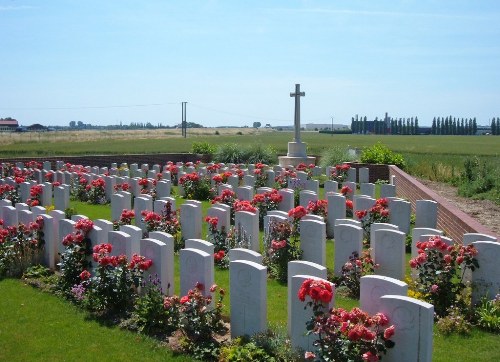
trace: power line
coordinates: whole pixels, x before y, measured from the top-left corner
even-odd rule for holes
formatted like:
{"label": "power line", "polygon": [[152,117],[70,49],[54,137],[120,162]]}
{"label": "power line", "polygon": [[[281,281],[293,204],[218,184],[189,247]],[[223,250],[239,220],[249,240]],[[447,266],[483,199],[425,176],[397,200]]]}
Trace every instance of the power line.
{"label": "power line", "polygon": [[[165,103],[134,104],[128,105],[116,105],[94,106],[79,106],[57,107],[0,107],[0,110],[41,110],[39,111],[48,110],[71,110],[94,109],[128,108],[147,107],[153,107],[182,104],[185,102],[167,102]],[[292,118],[288,119],[270,118],[269,117],[252,115],[230,112],[209,107],[193,103],[190,103],[193,107],[217,113],[252,119],[280,122],[293,122]],[[323,121],[330,118],[328,117],[324,117],[320,118],[302,121],[305,122],[314,122]]]}
{"label": "power line", "polygon": [[179,102],[172,102],[170,103],[156,103],[144,104],[122,105],[96,106],[85,106],[63,107],[22,107],[18,108],[14,107],[0,107],[0,110],[65,110],[88,109],[95,109],[118,108],[125,108],[144,107],[157,106],[172,105],[176,105],[181,103]]}

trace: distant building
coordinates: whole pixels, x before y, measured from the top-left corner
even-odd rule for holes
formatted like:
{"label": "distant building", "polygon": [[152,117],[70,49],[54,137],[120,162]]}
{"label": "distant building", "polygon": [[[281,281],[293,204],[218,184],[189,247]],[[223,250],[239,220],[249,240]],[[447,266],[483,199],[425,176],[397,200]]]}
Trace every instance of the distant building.
{"label": "distant building", "polygon": [[349,129],[349,126],[341,124],[325,124],[307,123],[309,124],[305,124],[305,130],[311,131],[318,130],[340,130]]}
{"label": "distant building", "polygon": [[5,118],[0,118],[0,131],[14,132],[19,126],[18,123],[18,121],[9,117]]}

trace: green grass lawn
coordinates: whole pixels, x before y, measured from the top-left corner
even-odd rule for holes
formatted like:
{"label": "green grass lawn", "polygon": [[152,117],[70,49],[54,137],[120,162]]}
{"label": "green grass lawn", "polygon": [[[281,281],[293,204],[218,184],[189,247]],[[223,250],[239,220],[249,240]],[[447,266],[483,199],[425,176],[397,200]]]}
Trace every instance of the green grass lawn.
{"label": "green grass lawn", "polygon": [[192,361],[192,358],[185,356],[174,356],[172,352],[161,346],[156,340],[116,328],[109,328],[87,318],[86,314],[71,304],[53,295],[41,292],[17,280],[5,279],[0,282],[0,351],[0,361],[158,361]]}
{"label": "green grass lawn", "polygon": [[[154,360],[188,361],[193,359],[181,356],[174,356],[155,341],[117,328],[109,328],[87,318],[85,313],[68,303],[56,297],[33,289],[16,280],[7,279],[0,282],[0,349],[0,361],[55,360],[133,360],[139,358]],[[445,337],[434,332],[434,361],[492,361],[498,358],[500,347],[500,337],[474,328],[472,335],[468,337],[455,336]],[[268,280],[268,322],[273,325],[286,325],[287,288],[273,280]],[[110,219],[110,206],[95,206],[72,201],[71,205],[80,214],[85,215],[91,219]],[[225,302],[224,314],[229,315],[229,271],[216,269],[214,281],[227,291]],[[341,297],[336,295],[336,306],[348,309],[358,305],[359,301]],[[334,241],[328,240],[326,245],[327,267],[332,270],[334,255]],[[175,256],[175,292],[179,292],[179,259]],[[203,215],[211,203],[203,202]],[[207,227],[204,221],[202,235],[206,235]],[[184,200],[177,197],[177,205],[180,206]]]}

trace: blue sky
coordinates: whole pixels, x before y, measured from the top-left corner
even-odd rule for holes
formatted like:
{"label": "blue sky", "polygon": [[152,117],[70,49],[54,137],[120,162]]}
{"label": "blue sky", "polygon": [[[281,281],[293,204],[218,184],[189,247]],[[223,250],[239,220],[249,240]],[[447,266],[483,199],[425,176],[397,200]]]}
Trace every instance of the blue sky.
{"label": "blue sky", "polygon": [[372,119],[387,112],[394,117],[418,117],[421,125],[430,125],[433,116],[477,117],[479,124],[486,124],[494,116],[500,116],[500,1],[423,0],[307,1],[221,1],[138,1],[126,0],[114,1],[0,0],[0,117],[14,117],[22,124],[68,125],[71,120],[101,125],[134,122],[149,122],[175,126],[181,119],[181,101],[187,101],[187,120],[208,126],[251,125],[255,121],[279,126],[293,124],[293,99],[288,96],[298,82],[307,96],[301,100],[302,123],[330,123],[333,115],[335,123],[350,124],[351,116],[358,114]]}

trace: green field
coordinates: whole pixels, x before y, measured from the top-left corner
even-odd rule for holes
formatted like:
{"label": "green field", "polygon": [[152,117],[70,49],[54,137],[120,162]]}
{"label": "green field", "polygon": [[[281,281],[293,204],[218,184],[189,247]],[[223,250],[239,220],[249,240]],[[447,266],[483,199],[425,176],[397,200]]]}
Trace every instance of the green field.
{"label": "green field", "polygon": [[[191,152],[193,142],[208,142],[213,144],[236,143],[242,146],[256,144],[271,145],[280,155],[287,152],[287,142],[291,141],[294,135],[290,132],[248,131],[249,133],[241,135],[215,135],[214,131],[199,135],[189,135],[187,139],[172,135],[172,131],[168,132],[159,130],[156,134],[147,135],[123,132],[116,134],[111,131],[92,133],[84,131],[78,132],[55,132],[43,134],[39,139],[34,135],[27,135],[23,138],[17,138],[10,143],[7,135],[0,139],[0,157],[19,156],[33,157],[40,156],[95,154],[153,153],[178,152]],[[401,136],[379,135],[334,135],[320,134],[316,132],[302,132],[302,140],[308,144],[308,153],[312,155],[320,155],[323,150],[333,145],[347,146],[359,148],[370,146],[380,141],[396,152],[421,155],[437,154],[442,155],[461,155],[496,156],[500,155],[500,138],[489,136]],[[133,140],[133,148],[130,141]]]}

